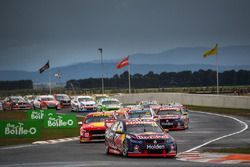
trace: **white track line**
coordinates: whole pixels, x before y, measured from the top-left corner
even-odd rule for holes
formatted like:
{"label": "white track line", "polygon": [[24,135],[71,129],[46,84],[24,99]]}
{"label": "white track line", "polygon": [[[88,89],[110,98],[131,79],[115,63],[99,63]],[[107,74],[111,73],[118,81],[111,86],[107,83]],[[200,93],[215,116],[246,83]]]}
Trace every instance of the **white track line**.
{"label": "white track line", "polygon": [[[232,119],[244,125],[244,128],[239,131],[232,133],[216,138],[205,143],[195,147],[181,153],[183,153],[190,152],[202,147],[211,143],[227,137],[232,136],[236,134],[242,133],[243,132],[248,129],[248,124],[236,118],[231,116],[223,115],[219,114],[211,113],[196,111],[189,111],[195,113],[200,113],[205,114],[218,116]],[[181,154],[180,152],[179,154]]]}

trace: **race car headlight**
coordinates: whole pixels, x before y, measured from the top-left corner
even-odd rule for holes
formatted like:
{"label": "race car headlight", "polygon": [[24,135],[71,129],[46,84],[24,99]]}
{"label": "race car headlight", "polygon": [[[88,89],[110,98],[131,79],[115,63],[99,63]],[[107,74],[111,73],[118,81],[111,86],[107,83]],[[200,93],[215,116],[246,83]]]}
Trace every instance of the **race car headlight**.
{"label": "race car headlight", "polygon": [[170,138],[169,137],[166,141],[167,144],[174,144],[174,140]]}

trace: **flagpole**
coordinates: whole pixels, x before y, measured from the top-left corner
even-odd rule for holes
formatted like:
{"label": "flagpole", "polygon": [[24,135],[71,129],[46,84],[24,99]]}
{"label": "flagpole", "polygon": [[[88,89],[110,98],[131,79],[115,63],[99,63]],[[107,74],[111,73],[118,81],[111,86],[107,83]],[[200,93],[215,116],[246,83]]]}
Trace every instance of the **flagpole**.
{"label": "flagpole", "polygon": [[217,86],[217,94],[219,94],[219,78],[218,65],[219,64],[218,61],[218,53],[216,53],[216,72]]}
{"label": "flagpole", "polygon": [[51,75],[50,69],[49,67],[48,71],[49,79],[49,93],[51,96],[51,76],[50,73]]}
{"label": "flagpole", "polygon": [[[129,94],[131,94],[131,82],[130,69],[130,64],[129,62],[128,69],[128,74],[129,88]],[[129,57],[129,56],[128,55],[128,57]]]}
{"label": "flagpole", "polygon": [[101,68],[102,72],[101,75],[102,79],[101,77],[102,85],[102,94],[104,94],[104,78],[103,73],[104,69],[103,62],[103,58],[102,54],[103,50],[102,48],[97,49],[100,51],[101,59]]}

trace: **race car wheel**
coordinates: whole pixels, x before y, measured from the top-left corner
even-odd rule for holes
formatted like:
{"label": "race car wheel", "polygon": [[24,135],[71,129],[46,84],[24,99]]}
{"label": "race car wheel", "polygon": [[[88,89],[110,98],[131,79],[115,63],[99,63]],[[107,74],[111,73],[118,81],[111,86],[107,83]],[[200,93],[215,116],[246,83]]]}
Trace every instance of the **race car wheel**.
{"label": "race car wheel", "polygon": [[128,145],[126,139],[123,144],[123,148],[122,153],[123,156],[126,157],[128,156]]}
{"label": "race car wheel", "polygon": [[79,107],[77,105],[77,109],[76,112],[79,112]]}

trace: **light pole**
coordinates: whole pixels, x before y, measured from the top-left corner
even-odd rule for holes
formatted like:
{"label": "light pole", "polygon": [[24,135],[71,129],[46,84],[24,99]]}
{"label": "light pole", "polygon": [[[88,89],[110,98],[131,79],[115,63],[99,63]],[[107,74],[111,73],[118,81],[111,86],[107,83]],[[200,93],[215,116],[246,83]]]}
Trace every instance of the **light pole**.
{"label": "light pole", "polygon": [[104,70],[103,65],[103,58],[102,54],[103,50],[102,48],[97,49],[99,50],[101,57],[101,66],[102,74],[101,72],[102,82],[102,94],[104,94],[104,84],[103,71]]}

